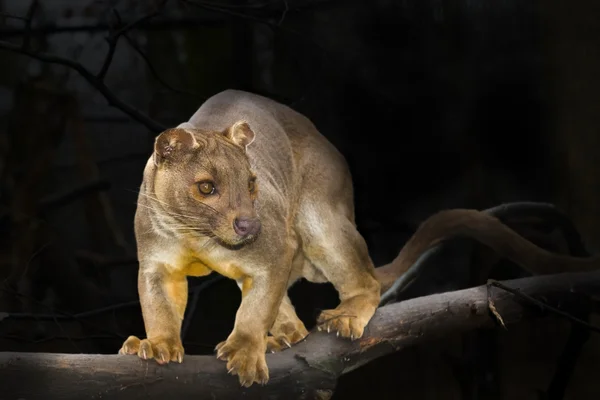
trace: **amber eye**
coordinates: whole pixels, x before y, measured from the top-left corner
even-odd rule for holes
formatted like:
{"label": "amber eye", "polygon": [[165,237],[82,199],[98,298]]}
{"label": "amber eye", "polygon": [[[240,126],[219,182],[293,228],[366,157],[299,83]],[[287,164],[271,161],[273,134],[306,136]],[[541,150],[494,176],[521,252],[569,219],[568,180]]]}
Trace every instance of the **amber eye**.
{"label": "amber eye", "polygon": [[249,180],[248,184],[248,188],[251,193],[255,191],[255,178],[253,178]]}
{"label": "amber eye", "polygon": [[198,189],[203,195],[210,195],[214,193],[215,192],[215,188],[213,183],[209,181],[204,181],[202,182],[197,183]]}

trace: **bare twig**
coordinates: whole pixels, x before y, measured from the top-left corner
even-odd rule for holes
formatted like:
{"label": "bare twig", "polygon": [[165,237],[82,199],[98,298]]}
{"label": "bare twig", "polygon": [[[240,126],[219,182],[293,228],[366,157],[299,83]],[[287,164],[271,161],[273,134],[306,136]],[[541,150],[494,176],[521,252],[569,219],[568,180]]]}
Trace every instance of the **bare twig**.
{"label": "bare twig", "polygon": [[8,313],[6,319],[25,320],[78,320],[101,314],[108,312],[139,305],[139,300],[133,300],[131,301],[117,304],[97,309],[75,314],[69,314],[58,311],[54,311],[58,313],[42,314],[44,313]]}
{"label": "bare twig", "polygon": [[[97,180],[73,187],[63,192],[51,194],[40,199],[38,211],[40,215],[30,215],[16,214],[20,217],[27,218],[35,218],[53,211],[59,208],[69,204],[82,196],[95,191],[102,191],[110,189],[110,182],[103,180]],[[0,211],[0,224],[10,218],[10,209]]]}
{"label": "bare twig", "polygon": [[284,21],[287,14],[289,10],[289,5],[287,0],[282,0],[282,3],[283,1],[285,7],[277,24],[277,25],[281,26]]}
{"label": "bare twig", "polygon": [[25,32],[22,45],[24,49],[29,49],[31,40],[31,32],[33,21],[33,19],[38,7],[38,0],[32,0],[25,19]]}
{"label": "bare twig", "polygon": [[192,302],[187,310],[184,320],[181,335],[182,340],[184,340],[186,336],[194,316],[199,299],[202,292],[214,284],[218,281],[222,280],[222,276],[217,275],[211,279],[205,281],[201,283],[201,284],[190,290],[193,294]]}
{"label": "bare twig", "polygon": [[[281,23],[285,14],[281,15],[279,23],[269,18],[261,18],[249,13],[243,13],[208,2],[196,0],[179,0],[182,2],[198,8],[218,13],[239,19],[246,20],[265,25],[273,29],[295,37],[304,42],[317,49],[320,54],[321,58],[320,66],[321,70],[313,74],[312,80],[306,87],[301,95],[292,102],[288,102],[288,105],[295,106],[307,96],[313,89],[316,85],[320,76],[322,76],[322,72],[329,61],[329,52],[325,49],[321,43],[305,33],[283,26]],[[283,5],[287,7],[287,1]]]}
{"label": "bare twig", "polygon": [[[156,9],[149,13],[140,17],[124,26],[112,33],[106,38],[109,48],[106,56],[101,68],[96,77],[99,81],[103,81],[108,70],[112,62],[118,42],[121,36],[125,34],[130,30],[143,23],[159,15],[167,0],[161,0],[157,6]],[[121,23],[121,18],[117,10],[113,9],[115,15],[119,24]]]}
{"label": "bare twig", "polygon": [[[565,394],[572,376],[576,370],[577,362],[583,350],[586,343],[591,335],[591,331],[586,327],[576,323],[571,323],[569,336],[557,363],[553,378],[549,384],[545,394],[546,400],[561,400],[565,398]],[[589,322],[590,315],[592,310],[592,303],[586,298],[581,298],[569,304],[569,309],[573,311],[573,315],[585,320]]]}
{"label": "bare twig", "polygon": [[494,303],[492,294],[488,287],[487,299],[488,301],[488,307],[497,320],[504,329],[506,330],[507,328],[502,317],[498,311]]}
{"label": "bare twig", "polygon": [[[158,20],[153,20],[142,23],[136,26],[134,30],[141,31],[170,31],[183,29],[187,29],[199,26],[212,26],[225,24],[223,20],[214,18],[198,17],[186,17],[179,18],[165,18]],[[103,23],[65,25],[45,24],[32,27],[31,32],[33,34],[47,36],[59,34],[83,32],[90,33],[107,32],[112,29],[112,25],[107,23]],[[24,36],[25,32],[23,28],[4,27],[0,27],[0,37],[5,38],[20,37]],[[15,17],[24,21],[26,17]]]}
{"label": "bare twig", "polygon": [[3,12],[0,12],[0,17],[8,19],[12,19],[16,20],[25,21],[25,22],[28,20],[27,17],[18,16]]}
{"label": "bare twig", "polygon": [[[50,320],[54,320],[55,322],[61,319],[65,319],[76,320],[85,325],[100,332],[113,335],[113,336],[124,340],[127,336],[116,333],[94,323],[90,322],[85,319],[79,319],[75,318],[74,314],[64,311],[55,308],[30,296],[20,293],[9,288],[5,286],[0,286],[0,290],[10,294],[17,297],[26,299],[31,302],[36,304],[49,310],[53,314],[50,314]],[[32,314],[32,316],[36,316],[38,314]],[[66,317],[68,318],[61,318]]]}
{"label": "bare twig", "polygon": [[139,122],[152,131],[157,133],[166,129],[165,126],[155,121],[132,106],[119,99],[104,83],[96,78],[97,77],[81,64],[75,61],[50,54],[42,52],[34,52],[12,43],[4,41],[0,41],[0,48],[12,52],[22,54],[35,59],[53,64],[62,65],[72,69],[79,73],[90,85],[96,89],[106,98],[110,105],[115,107],[127,114],[133,119]]}
{"label": "bare twig", "polygon": [[37,339],[31,339],[18,335],[4,334],[6,335],[0,335],[0,338],[2,338],[21,342],[34,343],[42,343],[50,341],[59,340],[79,341],[108,339],[113,340],[115,339],[114,336],[108,335],[98,335],[76,336],[72,336],[54,335]]}
{"label": "bare twig", "polygon": [[187,91],[182,89],[176,88],[171,85],[164,80],[157,71],[153,64],[148,57],[134,40],[127,34],[123,34],[123,36],[132,48],[144,61],[150,72],[158,82],[168,89],[175,93],[181,94],[193,97],[204,100],[207,98],[199,94]]}
{"label": "bare twig", "polygon": [[298,35],[301,35],[300,32],[281,27],[279,24],[268,19],[261,18],[247,13],[242,13],[237,11],[233,11],[232,9],[223,7],[222,5],[216,5],[212,3],[202,1],[190,0],[179,0],[184,3],[200,8],[210,11],[215,12],[237,18],[249,20],[255,22],[266,25],[272,28],[279,29],[291,33]]}
{"label": "bare twig", "polygon": [[520,291],[520,290],[511,288],[499,282],[494,280],[489,280],[488,285],[497,287],[510,293],[528,302],[538,306],[541,311],[549,311],[553,313],[563,317],[569,320],[574,323],[581,325],[592,331],[600,333],[600,328],[590,324],[587,322],[575,317],[568,313],[551,306],[546,303],[532,297]]}
{"label": "bare twig", "polygon": [[[210,6],[216,7],[220,7],[226,9],[254,9],[254,10],[266,8],[274,3],[271,2],[255,3],[233,4],[221,3],[206,1],[202,1],[203,4]],[[178,0],[182,3],[185,4],[188,3],[184,0]]]}
{"label": "bare twig", "polygon": [[[20,335],[5,334],[0,336],[0,338],[21,342],[36,344],[60,340],[82,341],[115,340],[114,335],[104,335],[100,334],[79,336],[75,336],[53,335],[36,339],[26,338]],[[184,345],[188,346],[201,347],[212,349],[214,348],[214,344],[205,343],[193,341],[184,341]]]}
{"label": "bare twig", "polygon": [[83,262],[91,264],[101,269],[106,270],[111,267],[124,266],[130,266],[128,265],[136,266],[138,265],[138,261],[136,256],[131,255],[115,257],[108,257],[102,254],[93,251],[81,250],[77,250],[75,257],[78,262]]}
{"label": "bare twig", "polygon": [[[52,320],[56,321],[61,320],[80,320],[108,312],[139,305],[139,300],[132,300],[130,301],[116,304],[96,309],[74,314],[67,313],[56,309],[51,313],[45,314],[39,313],[35,314],[29,313],[3,313],[3,319],[48,320]],[[216,275],[196,286],[190,289],[190,293],[193,293],[196,297],[201,293],[223,279],[225,279],[220,275]],[[194,309],[190,309],[186,318],[188,325],[193,313]]]}
{"label": "bare twig", "polygon": [[[252,12],[254,13],[261,12],[262,19],[255,17],[261,20],[270,18],[282,20],[282,16],[292,9],[286,2],[273,2],[237,4],[232,4],[204,1],[200,2],[196,2],[196,6],[204,5],[208,7],[213,7],[212,11],[227,10],[242,10],[246,13]],[[136,29],[145,30],[163,30],[184,29],[201,25],[219,24],[223,22],[212,18],[198,17],[186,17],[175,19],[165,19],[150,22],[146,21],[136,25]],[[106,23],[100,23],[98,24],[64,25],[60,26],[53,24],[47,24],[34,27],[31,32],[36,34],[47,35],[58,34],[72,32],[99,32],[111,30],[112,26]],[[293,10],[298,10],[304,8],[313,8],[317,6],[331,4],[336,2],[341,3],[339,0],[318,0],[316,1],[307,1],[300,4],[294,2]],[[0,27],[0,36],[5,38],[10,37],[21,36],[25,34],[25,30],[21,28],[5,27]],[[16,16],[0,12],[0,16],[18,20],[27,21],[26,17]],[[185,0],[179,0],[179,3],[186,6],[192,5]]]}
{"label": "bare twig", "polygon": [[76,186],[60,193],[56,193],[45,197],[40,200],[40,212],[45,213],[55,210],[68,204],[84,195],[95,192],[109,190],[111,186],[110,182],[103,180],[97,180]]}
{"label": "bare twig", "polygon": [[[227,374],[225,363],[212,356],[186,356],[182,364],[177,363],[161,366],[153,361],[141,361],[137,356],[119,355],[58,354],[38,353],[0,353],[0,374],[4,380],[3,394],[10,398],[45,399],[78,399],[95,392],[115,400],[147,397],[145,385],[151,385],[152,396],[159,398],[175,396],[179,399],[243,398],[247,399],[264,398],[276,399],[317,398],[317,392],[334,392],[338,377],[387,354],[422,343],[477,329],[495,327],[495,322],[489,312],[487,298],[487,284],[479,287],[417,298],[389,305],[378,309],[361,339],[352,341],[322,332],[313,332],[303,341],[286,350],[266,356],[270,372],[270,382],[264,386],[254,385],[249,388],[241,388],[236,377]],[[541,295],[558,302],[573,289],[582,292],[598,291],[600,287],[600,272],[539,276],[503,282],[505,286],[518,289],[530,296]],[[506,324],[513,324],[535,314],[527,313],[528,307],[507,291],[499,290],[494,293],[494,301]],[[49,392],[46,385],[39,383],[36,379],[52,382],[57,390]],[[26,386],[21,383],[26,377],[30,383]]]}

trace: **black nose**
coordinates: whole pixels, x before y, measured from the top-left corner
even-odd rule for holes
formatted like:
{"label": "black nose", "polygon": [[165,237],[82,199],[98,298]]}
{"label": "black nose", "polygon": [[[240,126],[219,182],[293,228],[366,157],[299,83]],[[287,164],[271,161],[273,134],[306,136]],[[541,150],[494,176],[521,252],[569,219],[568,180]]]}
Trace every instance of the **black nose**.
{"label": "black nose", "polygon": [[247,236],[255,234],[259,231],[261,226],[260,221],[256,218],[239,217],[234,220],[233,226],[236,233],[242,236]]}

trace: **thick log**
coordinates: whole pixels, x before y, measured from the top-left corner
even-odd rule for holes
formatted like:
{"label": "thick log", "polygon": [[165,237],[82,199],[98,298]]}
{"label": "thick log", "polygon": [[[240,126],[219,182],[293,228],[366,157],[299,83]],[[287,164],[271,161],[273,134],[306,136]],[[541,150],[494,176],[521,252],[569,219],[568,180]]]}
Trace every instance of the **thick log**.
{"label": "thick log", "polygon": [[[248,389],[240,387],[236,377],[227,374],[224,362],[218,360],[213,356],[186,356],[182,364],[157,365],[154,361],[146,362],[134,356],[116,355],[26,353],[0,353],[0,399],[14,400],[93,399],[160,399],[173,397],[179,400],[192,399],[264,398],[273,399],[326,399],[332,396],[338,377],[379,357],[417,344],[476,329],[500,326],[499,316],[505,326],[539,315],[540,308],[501,288],[485,285],[473,288],[412,299],[388,305],[377,310],[363,337],[354,341],[345,340],[324,332],[313,332],[302,342],[280,353],[267,355],[271,379],[266,386],[254,385]],[[600,272],[540,276],[502,282],[505,286],[517,289],[527,296],[542,297],[550,304],[567,304],[570,296],[592,295],[600,292],[600,276]]]}

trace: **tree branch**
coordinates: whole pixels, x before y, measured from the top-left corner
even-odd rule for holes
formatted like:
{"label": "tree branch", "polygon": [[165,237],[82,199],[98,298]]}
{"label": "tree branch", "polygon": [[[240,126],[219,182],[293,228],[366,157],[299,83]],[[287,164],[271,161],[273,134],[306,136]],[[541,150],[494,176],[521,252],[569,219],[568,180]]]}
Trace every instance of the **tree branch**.
{"label": "tree branch", "polygon": [[100,92],[106,99],[110,105],[119,109],[130,116],[130,117],[146,126],[147,128],[156,133],[163,131],[166,127],[141,112],[137,109],[121,100],[100,80],[86,68],[81,64],[75,61],[50,54],[41,52],[34,52],[12,43],[4,41],[0,41],[0,50],[2,49],[16,53],[22,54],[41,61],[53,64],[62,65],[72,69],[79,73],[89,84]]}
{"label": "tree branch", "polygon": [[[96,77],[99,81],[103,81],[109,68],[112,63],[117,44],[121,36],[125,35],[128,31],[145,22],[150,20],[155,17],[158,16],[165,5],[167,0],[161,0],[153,11],[145,15],[143,15],[135,20],[110,33],[106,39],[109,46],[108,51],[102,66]],[[112,9],[119,25],[123,23],[122,22],[120,15],[116,9]]]}
{"label": "tree branch", "polygon": [[31,36],[31,32],[34,15],[37,10],[38,6],[38,0],[32,0],[25,19],[25,33],[22,45],[23,49],[29,49],[30,47]]}
{"label": "tree branch", "polygon": [[[218,12],[222,10],[240,10],[253,15],[258,19],[276,19],[280,20],[284,13],[291,11],[300,11],[304,9],[308,10],[323,6],[332,6],[343,3],[339,0],[312,0],[301,2],[294,1],[293,4],[286,5],[286,2],[270,2],[246,4],[228,4],[221,2],[201,2],[201,4],[213,8],[209,11]],[[206,26],[224,23],[223,18],[202,17],[165,18],[153,22],[146,21],[136,26],[136,30],[167,30],[193,28],[201,25]],[[40,35],[49,35],[73,32],[94,32],[109,31],[112,27],[106,23],[98,23],[94,24],[68,25],[45,24],[33,27],[31,32]],[[4,25],[0,30],[0,37],[6,38],[23,36],[26,32],[23,28],[16,28]],[[5,13],[0,13],[0,17],[23,21],[27,21],[26,17],[13,15]],[[184,0],[179,2],[185,4]]]}
{"label": "tree branch", "polygon": [[47,213],[55,210],[63,206],[67,205],[85,195],[96,192],[109,190],[111,186],[110,182],[102,179],[80,184],[62,192],[53,194],[42,198],[39,203],[41,213]]}
{"label": "tree branch", "polygon": [[[136,26],[135,30],[140,31],[154,31],[177,30],[194,28],[200,26],[222,26],[226,21],[222,19],[202,17],[162,18],[142,23]],[[45,36],[69,33],[75,33],[79,32],[94,33],[105,32],[110,31],[111,27],[107,22],[66,25],[46,24],[37,26],[31,28],[31,33],[37,35]],[[24,28],[5,27],[0,27],[0,37],[4,38],[21,37],[26,33]],[[12,16],[0,13],[0,17],[16,19],[26,21],[26,17]]]}
{"label": "tree branch", "polygon": [[[5,312],[0,314],[0,322],[4,319],[30,320],[78,320],[121,309],[139,305],[139,299],[138,299],[111,305],[92,310],[87,311],[74,314],[65,313],[60,311],[46,314],[16,313],[7,313]],[[215,284],[224,279],[224,277],[220,275],[216,275],[206,280],[194,287],[190,288],[189,293],[195,296],[199,295],[205,290],[210,288]],[[186,315],[190,316],[193,315],[193,310],[191,307]],[[184,333],[186,328],[184,324]],[[189,322],[189,318],[185,322]]]}
{"label": "tree branch", "polygon": [[140,47],[126,32],[123,36],[133,50],[142,58],[146,65],[149,71],[154,77],[158,82],[168,89],[175,93],[193,97],[203,100],[207,100],[207,97],[202,95],[177,88],[173,86],[164,80],[160,75],[152,63],[149,58]]}
{"label": "tree branch", "polygon": [[[45,399],[78,399],[96,393],[113,400],[176,397],[180,399],[202,399],[242,397],[250,399],[257,398],[329,398],[334,390],[338,377],[382,356],[414,345],[479,328],[490,328],[499,325],[489,309],[488,293],[506,325],[537,316],[538,307],[530,308],[530,304],[502,289],[484,286],[412,299],[379,308],[360,340],[350,341],[322,332],[312,332],[307,339],[280,353],[266,355],[271,378],[267,386],[240,387],[237,378],[227,374],[224,362],[219,361],[213,356],[186,356],[183,363],[160,366],[154,362],[145,362],[134,356],[108,355],[29,353],[0,353],[0,377],[3,382],[3,395],[9,398]],[[524,295],[547,298],[548,302],[565,304],[571,294],[590,295],[600,290],[600,271],[589,273],[563,274],[532,277],[504,282],[504,286],[518,290]]]}
{"label": "tree branch", "polygon": [[539,307],[540,311],[550,311],[550,312],[563,317],[578,325],[586,328],[597,333],[600,333],[600,328],[592,325],[587,322],[575,317],[568,313],[549,306],[542,301],[534,298],[523,293],[518,289],[514,289],[507,286],[497,281],[491,280],[488,285],[497,287],[506,291],[507,291],[517,297],[519,297]]}
{"label": "tree branch", "polygon": [[21,21],[27,22],[28,18],[26,17],[19,16],[10,14],[11,13],[0,12],[0,16],[1,18],[18,20]]}

